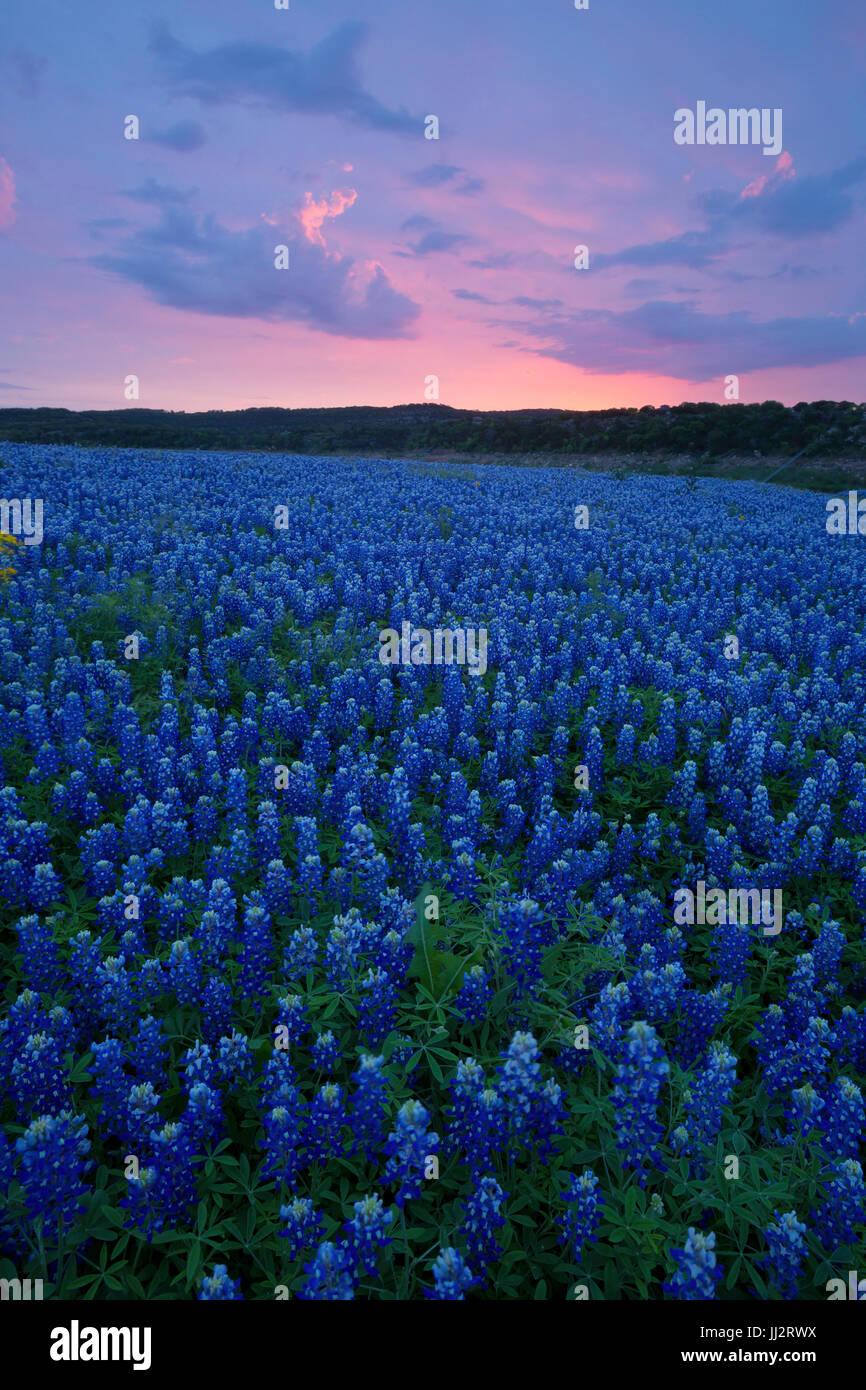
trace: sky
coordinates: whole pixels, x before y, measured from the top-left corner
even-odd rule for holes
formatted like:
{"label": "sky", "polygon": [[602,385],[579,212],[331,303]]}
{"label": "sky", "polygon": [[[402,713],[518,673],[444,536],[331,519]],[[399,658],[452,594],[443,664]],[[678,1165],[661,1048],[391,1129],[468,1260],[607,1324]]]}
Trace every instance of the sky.
{"label": "sky", "polygon": [[[189,410],[270,406],[387,405],[434,399],[459,408],[592,408],[700,401],[866,399],[866,301],[864,277],[866,14],[861,0],[734,0],[706,7],[689,0],[542,0],[302,0],[173,0],[116,1],[6,0],[0,23],[0,405]],[[745,144],[715,139],[678,144],[674,133],[701,102],[707,111],[755,107],[777,123],[773,140]]]}

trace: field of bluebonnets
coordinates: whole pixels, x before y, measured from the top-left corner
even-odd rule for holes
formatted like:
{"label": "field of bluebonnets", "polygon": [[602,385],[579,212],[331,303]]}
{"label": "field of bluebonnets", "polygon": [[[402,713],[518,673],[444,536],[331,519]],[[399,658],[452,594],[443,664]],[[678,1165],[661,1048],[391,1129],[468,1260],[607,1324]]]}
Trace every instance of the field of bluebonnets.
{"label": "field of bluebonnets", "polygon": [[[187,454],[3,445],[3,495],[44,499],[44,540],[14,547],[14,574],[0,587],[2,998],[2,1276],[43,1278],[46,1298],[820,1299],[862,1261],[866,957],[866,562],[862,538],[826,534],[826,498],[755,483],[247,454]],[[382,664],[380,631],[416,627],[487,629],[487,667]],[[709,886],[783,891],[783,927],[675,920],[674,892]]]}

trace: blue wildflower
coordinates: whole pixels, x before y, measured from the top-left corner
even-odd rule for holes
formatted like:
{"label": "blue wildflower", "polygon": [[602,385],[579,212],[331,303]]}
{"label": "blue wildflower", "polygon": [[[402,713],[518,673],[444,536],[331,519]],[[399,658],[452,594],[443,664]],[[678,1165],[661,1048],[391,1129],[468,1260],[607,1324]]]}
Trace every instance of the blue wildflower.
{"label": "blue wildflower", "polygon": [[438,1300],[464,1301],[466,1293],[469,1289],[481,1282],[479,1276],[474,1276],[457,1249],[449,1247],[441,1250],[432,1267],[434,1279],[434,1287],[432,1291],[424,1290],[426,1297]]}
{"label": "blue wildflower", "polygon": [[671,1250],[676,1269],[671,1281],[663,1283],[663,1290],[673,1298],[683,1300],[711,1300],[715,1298],[715,1288],[724,1271],[716,1265],[715,1233],[704,1234],[690,1227],[684,1248]]}
{"label": "blue wildflower", "polygon": [[240,1280],[232,1281],[228,1276],[227,1266],[218,1263],[214,1268],[213,1275],[203,1277],[200,1285],[199,1300],[235,1300],[242,1299],[240,1292]]}

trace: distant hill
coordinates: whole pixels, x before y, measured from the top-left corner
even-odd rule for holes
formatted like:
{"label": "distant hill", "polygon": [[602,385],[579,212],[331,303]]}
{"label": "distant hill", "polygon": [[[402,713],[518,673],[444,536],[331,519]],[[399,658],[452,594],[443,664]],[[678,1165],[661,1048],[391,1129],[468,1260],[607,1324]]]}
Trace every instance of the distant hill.
{"label": "distant hill", "polygon": [[770,400],[759,404],[697,402],[668,407],[619,408],[593,411],[556,410],[472,411],[435,403],[382,407],[360,406],[310,409],[256,408],[234,411],[179,412],[133,408],[80,412],[51,408],[0,408],[0,439],[8,441],[170,449],[266,450],[301,453],[363,453],[377,450],[384,455],[452,450],[464,452],[594,454],[606,452],[695,454],[717,458],[726,454],[792,455],[804,449],[807,456],[866,458],[866,405],[843,401],[802,402],[791,408]]}

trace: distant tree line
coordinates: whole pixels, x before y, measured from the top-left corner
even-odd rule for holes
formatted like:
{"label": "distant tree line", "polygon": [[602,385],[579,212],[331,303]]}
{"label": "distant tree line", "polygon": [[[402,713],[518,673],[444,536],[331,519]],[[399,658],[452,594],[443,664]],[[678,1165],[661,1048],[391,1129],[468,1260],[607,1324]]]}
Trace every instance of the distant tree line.
{"label": "distant tree line", "polygon": [[759,404],[697,402],[669,406],[580,411],[546,410],[484,411],[459,410],[437,403],[384,407],[353,407],[306,409],[256,408],[234,411],[177,412],[134,408],[79,412],[50,408],[0,408],[0,439],[7,441],[159,449],[269,450],[319,454],[380,452],[391,456],[406,452],[585,453],[694,454],[716,458],[729,454],[792,455],[805,448],[809,455],[862,458],[866,453],[866,405],[843,401],[802,402],[792,407],[769,400]]}

